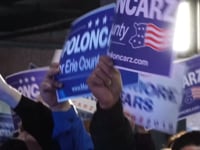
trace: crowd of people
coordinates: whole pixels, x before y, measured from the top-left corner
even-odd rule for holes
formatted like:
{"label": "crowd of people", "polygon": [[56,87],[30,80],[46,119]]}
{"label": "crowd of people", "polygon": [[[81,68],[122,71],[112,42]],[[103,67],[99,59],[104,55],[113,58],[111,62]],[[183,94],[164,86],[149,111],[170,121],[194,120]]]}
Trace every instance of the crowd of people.
{"label": "crowd of people", "polygon": [[[155,146],[151,136],[148,131],[136,132],[133,129],[134,124],[132,124],[123,111],[122,104],[120,98],[122,87],[122,83],[120,73],[114,66],[112,60],[107,56],[102,56],[93,72],[89,75],[87,82],[91,91],[97,100],[97,109],[92,118],[90,126],[90,133],[87,132],[81,120],[78,116],[76,109],[73,104],[69,101],[59,103],[57,102],[56,91],[57,88],[62,88],[62,83],[55,80],[55,75],[59,74],[59,64],[55,63],[51,64],[50,68],[40,88],[41,100],[33,101],[23,95],[15,89],[6,83],[2,76],[0,79],[0,100],[8,104],[19,116],[22,121],[22,129],[17,137],[12,137],[0,146],[0,150],[155,150]],[[200,150],[200,131],[192,131],[184,134],[172,141],[168,148],[172,150]]]}

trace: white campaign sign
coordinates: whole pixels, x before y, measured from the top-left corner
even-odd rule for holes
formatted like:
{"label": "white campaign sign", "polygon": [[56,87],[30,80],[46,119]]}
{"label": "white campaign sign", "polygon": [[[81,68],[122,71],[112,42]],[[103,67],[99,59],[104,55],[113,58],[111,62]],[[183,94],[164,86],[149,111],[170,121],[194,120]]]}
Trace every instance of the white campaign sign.
{"label": "white campaign sign", "polygon": [[178,115],[182,99],[183,83],[183,78],[184,66],[179,65],[175,64],[172,71],[172,75],[170,78],[156,75],[145,75],[139,74],[138,83],[130,85],[124,88],[122,95],[122,100],[124,108],[126,112],[130,113],[130,115],[134,117],[136,124],[141,125],[147,128],[152,129],[158,130],[164,132],[172,134],[176,132],[176,128]]}
{"label": "white campaign sign", "polygon": [[96,110],[96,101],[88,99],[81,97],[73,100],[73,103],[76,107],[77,108],[86,112],[93,114]]}

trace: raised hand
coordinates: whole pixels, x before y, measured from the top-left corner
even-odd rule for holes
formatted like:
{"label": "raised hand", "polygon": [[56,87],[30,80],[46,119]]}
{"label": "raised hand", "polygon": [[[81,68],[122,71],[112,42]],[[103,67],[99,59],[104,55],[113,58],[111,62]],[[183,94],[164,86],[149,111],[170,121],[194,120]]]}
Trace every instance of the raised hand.
{"label": "raised hand", "polygon": [[101,108],[104,109],[108,109],[110,108],[119,100],[122,89],[122,86],[120,72],[115,68],[114,67],[112,60],[107,56],[101,56],[98,64],[93,72],[92,72],[87,81],[88,85],[90,89],[93,94],[97,99]]}

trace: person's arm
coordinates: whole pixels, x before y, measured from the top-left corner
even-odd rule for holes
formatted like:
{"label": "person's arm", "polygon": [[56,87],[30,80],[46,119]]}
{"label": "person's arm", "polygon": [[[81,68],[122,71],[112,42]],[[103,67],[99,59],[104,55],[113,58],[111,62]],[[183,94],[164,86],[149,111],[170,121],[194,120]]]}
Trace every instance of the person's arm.
{"label": "person's arm", "polygon": [[51,136],[53,128],[53,121],[52,117],[51,112],[48,108],[41,103],[37,102],[35,102],[25,97],[19,92],[15,89],[6,83],[2,77],[0,75],[0,100],[4,101],[6,103],[12,108],[14,109],[14,110],[21,119],[23,128],[35,138],[44,150],[49,150],[51,147]]}
{"label": "person's arm", "polygon": [[116,149],[135,150],[134,135],[131,127],[128,121],[123,114],[121,101],[120,100],[120,96],[122,89],[121,79],[120,74],[118,70],[114,68],[112,61],[108,56],[104,56],[100,58],[99,63],[88,79],[88,85],[94,96],[96,97],[98,102],[97,106],[97,110],[93,116],[90,129],[92,138],[94,143],[95,150],[112,150]]}
{"label": "person's arm", "polygon": [[92,141],[83,124],[77,113],[75,108],[72,106],[71,105],[70,109],[63,111],[55,111],[53,112],[54,124],[54,131],[53,136],[55,140],[59,143],[61,150],[67,149],[86,150],[93,150],[93,145]]}
{"label": "person's arm", "polygon": [[98,104],[97,106],[97,110],[94,115],[91,123],[90,130],[94,144],[95,148],[95,150],[100,150],[105,149],[103,150],[118,149],[135,150],[134,137],[134,133],[133,135],[132,129],[128,121],[124,116],[122,112],[122,108],[121,103],[119,100],[112,108],[108,109],[102,109]]}
{"label": "person's arm", "polygon": [[15,108],[18,104],[20,101],[21,100],[22,94],[12,87],[6,83],[6,82],[1,75],[0,73],[0,100],[1,100],[9,105],[10,107]]}
{"label": "person's arm", "polygon": [[56,95],[56,89],[62,87],[62,84],[56,81],[54,77],[55,75],[59,73],[59,64],[57,63],[53,63],[50,67],[50,69],[41,85],[40,91],[42,98],[49,106],[52,111],[53,118],[54,122],[54,126],[53,137],[55,141],[59,144],[61,150],[63,149],[67,149],[74,150],[72,149],[81,150],[93,150],[93,144],[91,139],[89,135],[85,129],[82,122],[77,113],[75,109],[70,102],[71,101],[67,101],[60,103],[58,103]]}
{"label": "person's arm", "polygon": [[43,149],[44,150],[50,150],[52,146],[52,142],[53,126],[53,119],[52,115],[51,110],[42,104],[43,103],[33,101],[23,96],[22,97],[19,103],[14,109],[14,110],[17,114],[21,118],[22,122],[23,129],[29,133],[36,139]]}

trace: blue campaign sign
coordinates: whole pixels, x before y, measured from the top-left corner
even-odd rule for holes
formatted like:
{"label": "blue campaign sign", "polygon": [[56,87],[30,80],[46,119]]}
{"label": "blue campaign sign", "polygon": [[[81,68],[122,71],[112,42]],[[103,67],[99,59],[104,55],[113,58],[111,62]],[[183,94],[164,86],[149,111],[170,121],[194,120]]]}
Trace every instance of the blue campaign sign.
{"label": "blue campaign sign", "polygon": [[182,104],[180,110],[179,118],[181,119],[186,117],[190,115],[195,113],[200,112],[200,56],[198,55],[199,56],[192,57],[182,62],[180,62],[186,66],[186,72],[184,75],[184,90]]}
{"label": "blue campaign sign", "polygon": [[[114,4],[110,4],[92,11],[82,16],[73,22],[71,26],[69,36],[68,36],[64,45],[63,50],[60,61],[61,74],[57,76],[57,79],[62,82],[64,86],[62,89],[58,89],[57,92],[58,101],[61,102],[74,97],[86,95],[90,93],[89,89],[86,83],[87,78],[95,67],[98,62],[101,55],[106,55],[110,44],[110,33],[113,21],[114,15],[114,10],[115,6]],[[136,80],[135,75],[136,74],[132,74],[132,80]]]}
{"label": "blue campaign sign", "polygon": [[172,45],[173,27],[175,20],[175,16],[178,3],[178,0],[157,0],[159,1],[151,0],[141,0],[137,1],[131,0],[118,0],[116,6],[116,16],[115,21],[112,27],[111,36],[111,45],[109,50],[109,54],[112,58],[118,68],[125,70],[132,71],[144,72],[168,76],[170,75],[171,66],[173,58]]}
{"label": "blue campaign sign", "polygon": [[48,67],[42,67],[44,68],[40,68],[34,69],[26,70],[19,72],[13,74],[6,77],[6,82],[15,88],[19,91],[24,95],[32,99],[37,99],[40,93],[39,87],[42,81],[43,81],[48,69]]}

